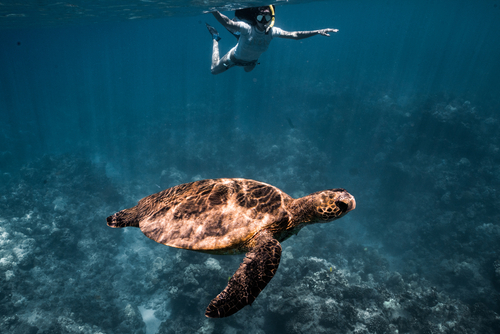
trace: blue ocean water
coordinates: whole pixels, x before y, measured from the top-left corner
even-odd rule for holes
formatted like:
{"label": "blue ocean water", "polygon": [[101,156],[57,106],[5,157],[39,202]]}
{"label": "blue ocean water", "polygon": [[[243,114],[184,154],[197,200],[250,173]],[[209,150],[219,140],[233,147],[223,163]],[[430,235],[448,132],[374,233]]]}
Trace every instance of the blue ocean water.
{"label": "blue ocean water", "polygon": [[[337,1],[317,2],[302,1],[276,2],[276,26],[288,31],[339,28],[331,37],[316,36],[300,41],[275,39],[250,74],[237,67],[215,77],[210,72],[212,41],[204,23],[208,22],[221,32],[221,55],[237,42],[207,11],[217,8],[232,9],[238,6],[227,2],[134,1],[89,5],[84,2],[28,3],[23,7],[5,2],[0,9],[0,333],[497,333],[500,326],[500,193],[500,138],[498,134],[500,97],[500,2],[496,1]],[[195,180],[222,177],[250,178],[269,183],[297,198],[322,189],[343,187],[356,197],[358,208],[337,222],[309,226],[282,244],[283,252],[278,273],[253,304],[227,319],[206,319],[204,313],[206,306],[225,286],[244,256],[217,256],[169,248],[149,240],[137,229],[114,230],[106,226],[106,217],[157,191]]]}

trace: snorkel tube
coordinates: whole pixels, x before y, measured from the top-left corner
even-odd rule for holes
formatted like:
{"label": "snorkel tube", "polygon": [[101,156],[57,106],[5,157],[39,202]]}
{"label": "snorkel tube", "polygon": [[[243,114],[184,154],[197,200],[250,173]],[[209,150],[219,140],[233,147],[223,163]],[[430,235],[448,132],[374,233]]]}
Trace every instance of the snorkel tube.
{"label": "snorkel tube", "polygon": [[274,5],[269,5],[270,10],[271,14],[271,20],[270,22],[266,27],[265,33],[268,34],[268,33],[273,26],[274,26],[275,22],[275,10]]}
{"label": "snorkel tube", "polygon": [[274,5],[269,5],[270,10],[272,17],[271,22],[268,26],[268,29],[272,28],[274,26],[275,22],[275,12]]}

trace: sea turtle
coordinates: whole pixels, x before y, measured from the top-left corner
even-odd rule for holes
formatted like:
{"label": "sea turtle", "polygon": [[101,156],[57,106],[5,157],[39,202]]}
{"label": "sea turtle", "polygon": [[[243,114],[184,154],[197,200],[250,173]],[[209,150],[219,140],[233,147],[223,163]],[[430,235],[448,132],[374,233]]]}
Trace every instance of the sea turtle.
{"label": "sea turtle", "polygon": [[202,180],[176,186],[141,199],[136,206],[118,212],[107,218],[108,226],[118,228],[131,226],[140,228],[145,235],[156,242],[173,247],[215,254],[227,254],[248,253],[234,275],[230,278],[227,286],[207,307],[205,315],[211,318],[220,318],[234,314],[245,306],[251,304],[273,277],[279,265],[281,253],[280,243],[299,231],[303,227],[309,224],[321,222],[328,222],[339,218],[355,208],[356,204],[353,196],[343,189],[333,189],[316,192],[302,198],[294,199],[274,186],[253,180],[232,178]]}

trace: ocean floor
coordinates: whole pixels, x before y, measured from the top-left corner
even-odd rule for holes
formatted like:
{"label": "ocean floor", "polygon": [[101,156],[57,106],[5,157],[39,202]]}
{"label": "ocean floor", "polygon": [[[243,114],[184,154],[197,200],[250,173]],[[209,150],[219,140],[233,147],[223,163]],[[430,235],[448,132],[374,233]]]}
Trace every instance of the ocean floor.
{"label": "ocean floor", "polygon": [[[366,103],[382,121],[367,129],[365,137],[352,140],[358,151],[335,162],[331,155],[343,151],[330,151],[307,130],[330,121],[332,133],[351,128],[352,119],[312,118],[279,134],[281,138],[248,135],[235,128],[232,134],[232,151],[247,151],[246,160],[231,159],[231,163],[223,164],[224,156],[212,154],[215,150],[224,151],[225,142],[212,140],[195,146],[181,157],[186,166],[196,166],[197,161],[204,161],[204,169],[182,168],[180,153],[166,150],[155,152],[143,176],[121,177],[117,164],[78,155],[46,155],[24,164],[19,173],[2,171],[0,206],[0,333],[70,333],[319,333],[498,333],[500,326],[500,193],[500,140],[497,120],[467,101],[443,96],[409,107],[403,107],[386,95]],[[284,242],[281,263],[276,275],[253,304],[227,319],[207,319],[204,315],[206,305],[224,288],[244,256],[216,256],[165,247],[148,239],[137,229],[114,230],[106,226],[106,217],[122,209],[135,205],[140,198],[177,184],[214,176],[248,177],[272,184],[297,197],[331,186],[347,188],[357,199],[357,209],[340,220],[329,224],[308,226],[297,235]],[[152,139],[162,134],[152,128]]]}

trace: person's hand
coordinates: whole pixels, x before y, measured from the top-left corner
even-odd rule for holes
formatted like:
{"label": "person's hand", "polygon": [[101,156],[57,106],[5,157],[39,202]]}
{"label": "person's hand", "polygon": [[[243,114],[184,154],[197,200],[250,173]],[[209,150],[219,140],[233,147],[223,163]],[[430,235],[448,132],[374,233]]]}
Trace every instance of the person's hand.
{"label": "person's hand", "polygon": [[329,32],[337,33],[340,30],[336,29],[332,29],[329,28],[325,29],[318,30],[318,33],[321,35],[329,37],[330,36]]}

